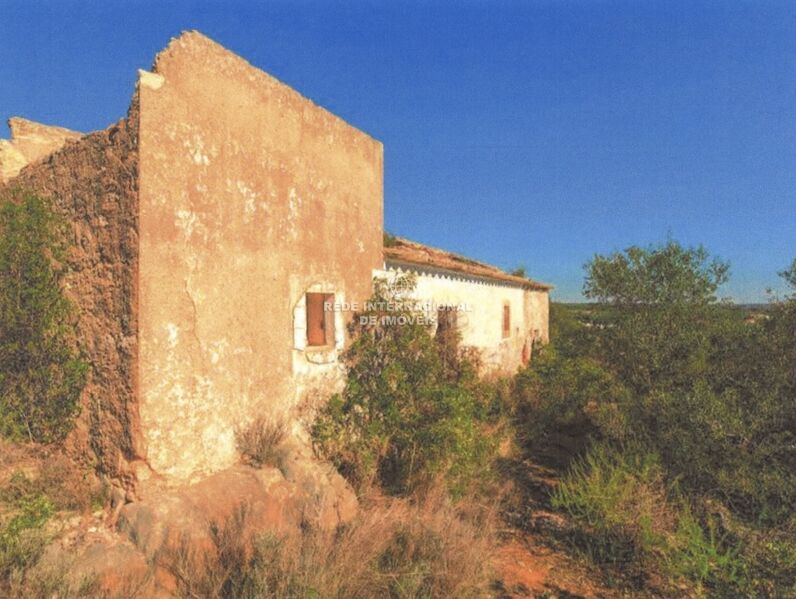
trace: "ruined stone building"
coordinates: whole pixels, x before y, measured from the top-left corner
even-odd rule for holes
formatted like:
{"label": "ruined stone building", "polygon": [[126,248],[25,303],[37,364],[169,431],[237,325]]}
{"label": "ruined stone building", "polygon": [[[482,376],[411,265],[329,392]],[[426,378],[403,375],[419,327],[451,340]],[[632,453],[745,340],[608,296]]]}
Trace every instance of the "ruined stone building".
{"label": "ruined stone building", "polygon": [[106,472],[129,487],[147,479],[194,480],[225,468],[237,460],[234,430],[258,414],[291,419],[309,395],[327,395],[342,383],[340,352],[347,343],[346,312],[324,312],[324,301],[364,302],[371,294],[374,275],[413,271],[417,276],[417,295],[444,304],[468,303],[472,309],[443,322],[460,330],[463,344],[479,349],[487,370],[511,372],[528,360],[532,343],[548,339],[548,286],[443,251],[402,240],[383,247],[383,145],[197,32],[186,32],[156,57],[152,70],[140,72],[127,117],[106,129],[86,135],[11,118],[12,140],[0,142],[0,184],[30,190],[50,199],[71,221],[74,234],[67,291],[79,309],[79,335],[92,370],[76,437],[92,449]]}

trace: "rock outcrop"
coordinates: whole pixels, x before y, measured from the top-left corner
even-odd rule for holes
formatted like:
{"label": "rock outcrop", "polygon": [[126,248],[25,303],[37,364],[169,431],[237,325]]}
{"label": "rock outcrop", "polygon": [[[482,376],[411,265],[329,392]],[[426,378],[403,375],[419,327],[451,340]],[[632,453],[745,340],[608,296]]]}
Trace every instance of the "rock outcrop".
{"label": "rock outcrop", "polygon": [[120,511],[117,527],[151,561],[161,549],[186,541],[201,546],[210,544],[210,524],[223,525],[239,510],[244,509],[246,530],[252,533],[271,533],[279,536],[306,526],[328,530],[351,521],[357,513],[357,500],[352,490],[334,469],[322,463],[300,456],[291,460],[291,467],[284,472],[272,467],[257,469],[241,465],[217,473],[197,483],[178,489],[165,490],[159,493],[149,493],[146,499],[124,505]]}
{"label": "rock outcrop", "polygon": [[74,518],[57,541],[50,545],[37,568],[43,573],[64,571],[68,583],[76,590],[83,581],[90,581],[113,596],[174,597],[175,583],[169,561],[176,556],[215,550],[211,529],[237,525],[234,532],[246,540],[261,535],[288,536],[308,527],[317,530],[332,531],[340,525],[350,523],[356,515],[358,503],[353,491],[332,467],[315,459],[296,445],[280,466],[257,469],[242,464],[219,472],[197,483],[177,488],[151,489],[144,500],[123,504],[124,498],[116,498],[118,519],[116,523],[99,521],[96,514],[89,518]]}

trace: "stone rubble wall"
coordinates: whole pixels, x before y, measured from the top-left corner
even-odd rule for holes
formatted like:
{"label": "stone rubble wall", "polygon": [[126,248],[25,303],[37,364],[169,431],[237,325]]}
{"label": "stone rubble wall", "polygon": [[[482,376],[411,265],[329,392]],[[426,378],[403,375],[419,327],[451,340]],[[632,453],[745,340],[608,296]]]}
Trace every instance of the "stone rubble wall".
{"label": "stone rubble wall", "polygon": [[[89,379],[81,398],[82,410],[76,429],[68,441],[69,449],[86,461],[96,461],[101,472],[130,491],[134,490],[136,478],[130,465],[141,459],[140,434],[136,400],[137,368],[138,176],[138,107],[135,98],[127,118],[104,130],[86,135],[22,169],[18,176],[5,183],[8,187],[29,191],[49,199],[70,224],[71,247],[68,259],[69,272],[65,280],[66,293],[77,307],[78,342],[90,367]],[[28,156],[33,150],[23,148]]]}

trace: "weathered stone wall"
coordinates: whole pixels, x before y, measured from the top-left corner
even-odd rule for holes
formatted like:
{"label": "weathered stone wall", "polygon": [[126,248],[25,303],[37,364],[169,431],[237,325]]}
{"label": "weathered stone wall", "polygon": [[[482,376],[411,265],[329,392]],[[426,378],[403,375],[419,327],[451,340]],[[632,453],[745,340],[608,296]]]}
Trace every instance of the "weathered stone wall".
{"label": "weathered stone wall", "polygon": [[331,289],[342,299],[362,301],[371,293],[372,270],[382,263],[382,145],[198,33],[186,33],[158,56],[152,73],[141,73],[140,216],[140,410],[149,463],[156,472],[175,480],[197,478],[228,466],[236,460],[234,429],[258,414],[287,415],[316,381],[338,377],[337,349],[321,352],[296,346],[297,309],[307,289]]}
{"label": "weathered stone wall", "polygon": [[60,150],[23,169],[19,175],[8,182],[8,186],[29,190],[49,199],[71,224],[72,246],[69,253],[69,272],[65,281],[66,293],[77,307],[79,344],[91,366],[88,382],[82,397],[83,409],[76,430],[69,440],[72,448],[84,455],[94,453],[103,472],[130,488],[135,487],[131,464],[141,456],[136,399],[136,378],[137,324],[136,311],[137,243],[137,185],[138,155],[137,107],[135,100],[127,118],[105,130],[90,134],[68,144]]}

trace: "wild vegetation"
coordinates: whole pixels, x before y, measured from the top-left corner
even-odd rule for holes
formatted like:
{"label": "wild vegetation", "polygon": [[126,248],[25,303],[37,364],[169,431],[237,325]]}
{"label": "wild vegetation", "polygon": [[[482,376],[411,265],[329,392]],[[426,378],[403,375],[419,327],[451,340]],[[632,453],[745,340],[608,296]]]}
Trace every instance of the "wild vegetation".
{"label": "wild vegetation", "polygon": [[[535,349],[531,364],[511,380],[481,380],[477,356],[461,348],[455,329],[436,335],[410,312],[378,309],[413,295],[412,278],[376,282],[371,311],[351,323],[352,343],[343,356],[348,370],[347,384],[319,413],[312,432],[317,452],[332,461],[358,492],[361,510],[352,522],[328,533],[306,526],[282,536],[248,533],[246,505],[231,519],[210,526],[210,547],[183,542],[163,550],[151,565],[172,575],[180,597],[506,597],[493,557],[522,523],[531,469],[543,464],[550,480],[534,487],[556,528],[535,529],[550,551],[563,552],[598,581],[605,596],[796,597],[796,261],[780,274],[792,291],[754,314],[717,300],[717,291],[729,276],[729,267],[703,250],[670,242],[594,258],[586,267],[585,293],[591,305],[553,305],[551,345]],[[72,429],[87,368],[76,346],[72,307],[63,294],[66,249],[63,224],[41,198],[16,192],[0,200],[0,595],[41,597],[103,596],[91,580],[77,581],[38,568],[46,546],[59,532],[58,518],[97,511],[105,503],[104,490],[91,472],[67,459],[57,446]],[[285,425],[260,419],[236,432],[243,458],[254,467],[281,465]]]}
{"label": "wild vegetation", "polygon": [[388,498],[371,495],[364,497],[360,514],[353,523],[330,533],[307,528],[281,537],[271,534],[245,535],[246,509],[242,509],[228,520],[211,527],[212,547],[198,548],[186,541],[165,552],[159,559],[176,580],[178,593],[183,597],[258,599],[281,599],[315,597],[347,599],[453,597],[473,598],[488,596],[490,581],[489,562],[484,559],[494,547],[493,525],[488,515],[480,519],[464,514],[465,505],[452,505],[444,492],[429,492],[421,498]]}
{"label": "wild vegetation", "polygon": [[89,513],[104,508],[106,489],[90,471],[76,464],[57,449],[33,444],[20,445],[0,439],[0,597],[71,597],[88,596],[91,589],[96,590],[90,577],[73,584],[66,580],[65,573],[55,568],[36,570],[48,543],[56,539],[63,518]]}
{"label": "wild vegetation", "polygon": [[62,581],[60,576],[33,576],[29,571],[40,559],[48,542],[53,539],[55,515],[63,512],[83,513],[102,506],[103,490],[93,473],[69,460],[57,446],[73,427],[79,408],[79,396],[85,382],[87,367],[76,345],[73,307],[62,292],[67,246],[64,222],[43,198],[12,190],[0,196],[0,484],[0,596],[51,596]]}
{"label": "wild vegetation", "polygon": [[257,417],[246,426],[236,431],[236,443],[239,451],[246,461],[255,467],[260,467],[264,465],[278,466],[283,456],[283,450],[282,446],[287,434],[286,426],[284,422],[267,418],[261,415]]}
{"label": "wild vegetation", "polygon": [[[472,358],[459,352],[456,338],[435,339],[421,321],[412,321],[409,309],[388,312],[380,308],[411,296],[414,281],[408,277],[391,282],[377,281],[371,304],[374,310],[362,315],[375,318],[355,319],[352,326],[354,340],[344,359],[348,367],[347,383],[343,393],[333,396],[318,418],[313,433],[319,448],[357,488],[364,489],[376,484],[389,493],[403,495],[428,487],[435,481],[443,480],[455,495],[489,479],[491,458],[495,449],[494,435],[487,434],[488,430],[498,426],[494,388],[478,379],[476,363]],[[407,316],[406,324],[395,324],[381,317]]]}
{"label": "wild vegetation", "polygon": [[7,438],[43,442],[61,441],[71,427],[79,408],[78,398],[85,381],[87,366],[74,345],[73,307],[63,295],[61,283],[66,271],[63,267],[66,249],[64,223],[40,197],[20,192],[10,192],[0,199],[0,435]]}
{"label": "wild vegetation", "polygon": [[[555,309],[553,344],[541,351],[530,368],[517,378],[519,428],[529,450],[537,452],[558,442],[571,462],[563,481],[553,494],[553,505],[578,523],[571,545],[598,564],[631,573],[624,582],[637,589],[655,583],[661,593],[689,584],[690,593],[717,596],[796,596],[796,336],[796,295],[783,298],[758,319],[743,319],[716,300],[715,292],[728,275],[727,264],[711,259],[703,248],[684,248],[671,241],[663,245],[594,258],[587,266],[585,294],[598,303],[586,309]],[[794,265],[781,275],[793,285]]]}

